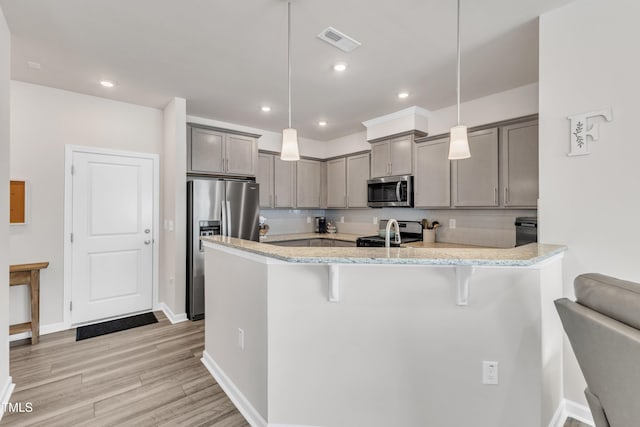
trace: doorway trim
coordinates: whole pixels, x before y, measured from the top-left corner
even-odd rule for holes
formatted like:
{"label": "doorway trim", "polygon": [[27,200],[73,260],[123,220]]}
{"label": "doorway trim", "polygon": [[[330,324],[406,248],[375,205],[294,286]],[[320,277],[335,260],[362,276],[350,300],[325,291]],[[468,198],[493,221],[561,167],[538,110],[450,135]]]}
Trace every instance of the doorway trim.
{"label": "doorway trim", "polygon": [[64,207],[64,249],[63,253],[64,263],[63,273],[64,281],[64,292],[63,303],[64,323],[66,330],[83,324],[72,324],[70,305],[72,292],[71,281],[72,268],[71,259],[72,248],[70,238],[73,224],[72,209],[73,205],[72,178],[72,170],[73,154],[79,152],[83,153],[135,157],[152,160],[153,164],[153,237],[154,241],[152,257],[152,310],[159,310],[159,286],[158,282],[159,272],[159,248],[160,244],[159,213],[160,204],[159,199],[159,154],[106,149],[102,148],[66,144],[65,149],[65,164],[64,168],[65,184]]}

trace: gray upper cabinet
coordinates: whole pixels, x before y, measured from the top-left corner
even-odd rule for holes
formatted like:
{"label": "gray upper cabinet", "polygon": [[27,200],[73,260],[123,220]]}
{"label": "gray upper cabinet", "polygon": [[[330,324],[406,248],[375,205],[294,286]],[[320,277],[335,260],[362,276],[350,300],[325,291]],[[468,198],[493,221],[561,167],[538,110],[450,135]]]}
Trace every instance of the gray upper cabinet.
{"label": "gray upper cabinet", "polygon": [[296,207],[301,208],[319,208],[321,205],[321,162],[313,160],[300,159],[296,165],[297,172],[296,187],[296,198],[297,200]]}
{"label": "gray upper cabinet", "polygon": [[274,156],[274,208],[296,208],[296,203],[295,197],[296,195],[296,162],[281,160],[278,156]]}
{"label": "gray upper cabinet", "polygon": [[497,128],[472,132],[468,135],[471,158],[453,161],[453,178],[452,193],[454,206],[467,207],[492,207],[499,206],[498,185],[498,132]]}
{"label": "gray upper cabinet", "polygon": [[258,151],[257,135],[248,134],[205,126],[189,124],[188,131],[187,173],[199,174],[230,175],[237,176],[255,176],[257,171]]}
{"label": "gray upper cabinet", "polygon": [[371,143],[371,178],[377,177],[412,174],[413,162],[413,148],[414,134],[409,134],[377,142]]}
{"label": "gray upper cabinet", "polygon": [[367,181],[369,178],[370,158],[369,154],[364,154],[360,155],[350,156],[346,158],[347,205],[347,207],[354,208],[367,207],[367,203],[368,199],[367,194]]}
{"label": "gray upper cabinet", "polygon": [[274,208],[274,156],[269,154],[259,153],[258,158],[258,168],[256,176],[256,180],[259,185],[259,203],[261,208]]}
{"label": "gray upper cabinet", "polygon": [[507,207],[536,207],[538,196],[538,121],[528,122],[510,125],[501,128],[501,152],[502,174],[501,178],[503,205]]}
{"label": "gray upper cabinet", "polygon": [[191,137],[189,142],[188,171],[194,173],[217,174],[224,173],[224,144],[225,134],[220,132],[196,128],[191,128]]}
{"label": "gray upper cabinet", "polygon": [[341,158],[327,161],[327,208],[345,208],[347,203],[346,168],[346,158]]}
{"label": "gray upper cabinet", "polygon": [[445,137],[425,142],[415,144],[414,203],[415,207],[427,208],[436,207],[450,207],[451,203],[451,193],[450,166],[451,162],[448,160],[449,138]]}

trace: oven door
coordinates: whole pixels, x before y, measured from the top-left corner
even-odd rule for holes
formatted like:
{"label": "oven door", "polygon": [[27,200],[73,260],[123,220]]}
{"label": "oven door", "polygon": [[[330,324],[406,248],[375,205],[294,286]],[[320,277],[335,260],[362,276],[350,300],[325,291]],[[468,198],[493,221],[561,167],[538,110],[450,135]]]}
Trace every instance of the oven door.
{"label": "oven door", "polygon": [[412,176],[398,176],[394,177],[387,177],[368,180],[368,207],[411,207],[413,203]]}

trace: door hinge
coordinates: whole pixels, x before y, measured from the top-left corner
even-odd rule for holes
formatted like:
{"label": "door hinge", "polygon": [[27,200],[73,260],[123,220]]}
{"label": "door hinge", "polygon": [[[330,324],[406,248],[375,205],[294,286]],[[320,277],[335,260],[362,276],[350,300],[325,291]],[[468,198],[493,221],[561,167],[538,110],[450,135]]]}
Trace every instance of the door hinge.
{"label": "door hinge", "polygon": [[72,311],[72,301],[70,301],[70,305],[69,310]]}
{"label": "door hinge", "polygon": [[72,232],[70,235],[70,242],[73,243],[74,241],[74,236]]}
{"label": "door hinge", "polygon": [[74,165],[71,165],[71,173],[73,176],[75,172],[75,168]]}

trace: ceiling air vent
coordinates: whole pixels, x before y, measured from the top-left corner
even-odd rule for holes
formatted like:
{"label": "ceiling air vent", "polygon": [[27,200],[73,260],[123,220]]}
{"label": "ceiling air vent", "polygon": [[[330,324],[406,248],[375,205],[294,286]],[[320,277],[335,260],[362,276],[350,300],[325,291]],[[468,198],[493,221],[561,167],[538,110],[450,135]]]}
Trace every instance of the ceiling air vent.
{"label": "ceiling air vent", "polygon": [[325,41],[330,44],[346,52],[350,52],[361,45],[361,43],[332,27],[328,27],[319,34],[318,33],[318,38]]}

